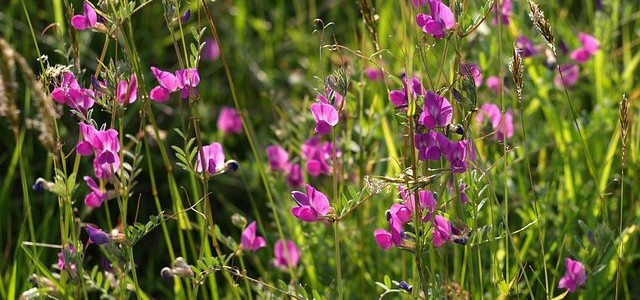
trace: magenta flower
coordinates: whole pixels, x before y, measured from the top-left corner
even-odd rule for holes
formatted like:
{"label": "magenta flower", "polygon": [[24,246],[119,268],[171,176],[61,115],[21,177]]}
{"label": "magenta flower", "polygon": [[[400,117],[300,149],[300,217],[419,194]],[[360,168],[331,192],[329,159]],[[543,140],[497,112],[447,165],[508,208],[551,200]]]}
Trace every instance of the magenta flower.
{"label": "magenta flower", "polygon": [[395,217],[391,217],[389,221],[390,232],[383,229],[376,229],[374,232],[374,237],[376,242],[382,249],[387,250],[394,246],[398,247],[402,245],[403,237],[403,230],[401,221]]}
{"label": "magenta flower", "polygon": [[429,91],[426,92],[423,110],[418,120],[418,124],[422,125],[429,129],[433,129],[436,127],[443,127],[449,125],[452,119],[452,106],[446,98]]}
{"label": "magenta flower", "polygon": [[499,77],[495,76],[491,76],[486,79],[486,83],[487,87],[497,94],[499,93],[502,86],[502,81]]}
{"label": "magenta flower", "polygon": [[256,235],[256,221],[253,221],[246,227],[241,236],[241,240],[240,249],[255,251],[263,247],[267,247],[264,238]]}
{"label": "magenta flower", "polygon": [[453,29],[454,25],[454,16],[450,8],[440,1],[438,0],[429,0],[430,10],[430,15],[421,13],[416,16],[417,25],[422,28],[423,32],[431,35],[437,39],[444,38],[446,31]]}
{"label": "magenta flower", "polygon": [[483,76],[481,70],[478,65],[474,64],[462,64],[460,67],[460,74],[463,76],[469,76],[473,78],[476,87],[479,87],[482,83]]}
{"label": "magenta flower", "polygon": [[[422,222],[428,222],[431,218],[432,215],[435,210],[436,206],[436,201],[434,196],[432,192],[424,190],[420,190],[418,193],[418,201],[420,210],[419,210],[422,217]],[[403,187],[399,187],[400,191],[401,198],[404,200],[404,204],[407,208],[412,214],[415,212],[415,196],[413,192],[406,191]],[[425,209],[427,210],[427,214],[423,214]]]}
{"label": "magenta flower", "polygon": [[98,228],[94,227],[90,225],[88,225],[84,228],[89,236],[89,243],[93,243],[98,245],[105,244],[111,242],[112,236]]}
{"label": "magenta flower", "polygon": [[288,169],[287,178],[287,182],[290,187],[298,187],[302,185],[303,182],[304,184],[304,179],[302,174],[301,167],[299,164],[290,164],[290,168]]}
{"label": "magenta flower", "polygon": [[289,155],[285,149],[278,145],[271,145],[266,148],[267,157],[269,162],[270,167],[270,171],[274,172],[281,171],[286,172],[290,169],[289,159]]}
{"label": "magenta flower", "polygon": [[313,117],[316,123],[315,131],[321,135],[329,134],[331,131],[331,127],[335,126],[338,122],[339,118],[337,110],[333,106],[329,104],[315,102],[310,106]]}
{"label": "magenta flower", "polygon": [[178,70],[175,73],[177,81],[178,87],[181,91],[181,99],[187,99],[192,92],[197,97],[197,90],[194,88],[200,83],[200,78],[197,69],[193,68]]}
{"label": "magenta flower", "polygon": [[337,109],[339,109],[342,105],[343,97],[341,94],[329,87],[326,88],[326,93],[325,93],[329,98],[328,100],[322,93],[318,93],[316,100],[319,102],[332,105]]}
{"label": "magenta flower", "polygon": [[439,146],[445,157],[451,164],[450,169],[452,173],[463,173],[467,170],[468,164],[468,160],[475,160],[475,154],[471,140],[463,140],[454,142],[450,141],[443,141]]}
{"label": "magenta flower", "polygon": [[554,80],[555,85],[560,88],[564,86],[568,88],[572,86],[577,82],[579,75],[579,65],[570,64],[566,65],[559,66],[563,76],[561,77],[559,72],[556,72],[556,76]]}
{"label": "magenta flower", "polygon": [[[511,13],[512,9],[512,5],[511,0],[499,0],[501,1],[496,1],[494,5],[494,17],[492,21],[492,25],[497,25],[499,20],[503,25],[508,25],[509,23],[509,17]],[[498,7],[500,7],[499,12],[498,11]]]}
{"label": "magenta flower", "polygon": [[70,72],[65,72],[62,76],[62,80],[59,86],[55,87],[51,94],[53,100],[60,104],[65,104],[72,109],[85,113],[94,105],[94,92],[91,90],[80,87],[80,86],[74,74]]}
{"label": "magenta flower", "polygon": [[521,35],[516,39],[515,44],[516,48],[520,49],[520,53],[523,58],[529,57],[537,54],[538,51],[536,49],[534,44],[532,43],[530,39],[523,35]]}
{"label": "magenta flower", "polygon": [[448,142],[448,139],[442,134],[438,132],[430,129],[427,133],[417,134],[415,136],[415,146],[418,151],[418,159],[422,161],[431,160],[436,161],[441,159],[442,153],[440,149],[439,144],[443,142]]}
{"label": "magenta flower", "polygon": [[368,79],[375,82],[381,81],[384,77],[383,73],[381,69],[377,67],[367,67],[364,71],[365,74]]}
{"label": "magenta flower", "polygon": [[196,172],[203,172],[203,169],[211,174],[215,174],[221,171],[225,168],[225,156],[221,144],[215,142],[211,144],[202,147],[202,153],[204,157],[204,165],[201,161],[201,155],[199,152],[196,156]]}
{"label": "magenta flower", "polygon": [[87,196],[86,194],[84,201],[85,205],[91,207],[96,208],[100,207],[103,201],[107,199],[107,194],[100,189],[100,188],[92,178],[88,176],[84,176],[83,178],[87,184],[91,191]]}
{"label": "magenta flower", "polygon": [[504,137],[510,138],[514,135],[513,115],[512,111],[508,110],[504,115],[504,120],[500,110],[498,106],[494,104],[484,103],[481,107],[477,116],[476,117],[476,122],[482,123],[485,117],[489,118],[493,130],[497,131],[496,139],[500,141],[504,141]]}
{"label": "magenta flower", "polygon": [[434,228],[432,232],[433,244],[436,248],[440,247],[444,244],[450,240],[452,231],[451,224],[443,217],[437,214],[434,219]]}
{"label": "magenta flower", "polygon": [[126,104],[130,104],[136,101],[137,97],[137,79],[133,73],[128,84],[125,80],[121,80],[117,86],[116,97],[118,104],[122,105]]}
{"label": "magenta flower", "polygon": [[326,215],[333,210],[331,209],[328,197],[311,186],[307,184],[306,187],[306,194],[298,191],[293,191],[291,194],[298,206],[291,207],[292,214],[299,219],[306,222],[315,222]]}
{"label": "magenta flower", "polygon": [[158,81],[159,85],[153,88],[150,92],[150,98],[155,101],[160,102],[167,102],[170,98],[170,94],[178,90],[178,80],[176,76],[172,73],[158,69],[154,67],[150,67],[152,72]]}
{"label": "magenta flower", "polygon": [[84,11],[82,15],[74,15],[71,19],[71,26],[78,30],[83,30],[94,27],[97,22],[97,14],[95,10],[89,3],[85,1],[83,5],[83,9]]}
{"label": "magenta flower", "polygon": [[389,221],[393,218],[396,218],[401,224],[405,224],[410,221],[412,216],[412,212],[410,208],[404,205],[398,203],[394,203],[387,212],[387,218]]}
{"label": "magenta flower", "polygon": [[408,94],[415,99],[416,97],[424,94],[424,90],[420,81],[417,77],[411,77],[410,79],[411,89],[408,88],[407,83],[407,78],[406,75],[403,79],[403,90],[393,90],[389,92],[389,99],[395,108],[401,108],[406,109],[408,104]]}
{"label": "magenta flower", "polygon": [[83,141],[81,141],[77,144],[76,149],[77,153],[83,156],[96,155],[93,162],[95,174],[98,178],[105,179],[112,177],[112,170],[118,171],[120,166],[120,161],[119,154],[120,146],[118,138],[118,133],[115,129],[101,130],[96,130],[93,126],[83,123],[79,123],[81,133],[83,137]]}
{"label": "magenta flower", "polygon": [[578,286],[584,285],[586,278],[586,273],[585,268],[579,261],[575,261],[569,258],[565,258],[565,264],[566,270],[564,276],[559,280],[558,288],[562,288],[566,289],[571,292],[575,292]]}
{"label": "magenta flower", "polygon": [[595,54],[599,49],[599,43],[596,38],[590,35],[584,33],[579,31],[578,36],[579,40],[582,45],[581,47],[573,51],[570,55],[572,59],[579,63],[583,63],[589,60],[591,56],[595,55]]}
{"label": "magenta flower", "polygon": [[282,270],[287,270],[288,268],[297,266],[301,253],[299,249],[293,241],[287,240],[283,243],[283,240],[279,240],[275,243],[274,250],[274,255],[275,257],[273,262],[274,266]]}
{"label": "magenta flower", "polygon": [[220,111],[217,122],[217,129],[226,134],[241,134],[243,129],[242,125],[242,121],[238,114],[236,109],[231,107],[223,107]]}
{"label": "magenta flower", "polygon": [[214,61],[218,59],[220,55],[220,49],[218,44],[216,40],[212,38],[207,38],[205,41],[205,45],[202,51],[201,55],[203,60],[208,61]]}
{"label": "magenta flower", "polygon": [[[332,143],[326,141],[322,142],[318,136],[314,136],[304,142],[301,146],[301,156],[306,162],[306,167],[307,171],[311,176],[315,177],[321,174],[330,175],[332,169],[328,162],[332,161],[333,151]],[[336,149],[336,156],[340,158],[341,154],[339,149]]]}

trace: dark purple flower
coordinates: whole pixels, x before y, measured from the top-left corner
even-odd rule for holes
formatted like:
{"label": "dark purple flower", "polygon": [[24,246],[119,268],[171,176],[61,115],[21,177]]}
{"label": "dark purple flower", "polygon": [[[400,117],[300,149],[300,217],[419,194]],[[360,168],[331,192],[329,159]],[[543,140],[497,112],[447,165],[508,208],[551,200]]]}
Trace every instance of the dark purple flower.
{"label": "dark purple flower", "polygon": [[520,53],[523,58],[529,57],[537,54],[538,52],[535,47],[535,46],[531,41],[530,39],[523,35],[521,35],[516,39],[515,44],[516,48],[520,49]]}
{"label": "dark purple flower", "polygon": [[575,292],[578,286],[584,285],[586,278],[586,273],[585,268],[579,261],[575,261],[569,258],[565,258],[565,264],[566,270],[564,276],[559,280],[558,288],[562,288],[566,289],[570,292]]}
{"label": "dark purple flower", "polygon": [[181,16],[180,20],[182,24],[186,23],[190,18],[191,14],[190,8],[189,10],[188,8],[182,16]]}
{"label": "dark purple flower", "polygon": [[562,77],[560,76],[560,72],[556,71],[556,76],[554,80],[555,85],[560,88],[564,86],[568,88],[572,86],[577,82],[579,75],[579,65],[570,64],[566,65],[559,66],[562,73]]}
{"label": "dark purple flower", "polygon": [[439,39],[444,37],[447,31],[453,29],[455,23],[453,14],[450,8],[439,0],[429,0],[430,10],[430,15],[421,13],[416,16],[416,20],[419,27],[421,27],[424,32],[433,36],[434,38]]}
{"label": "dark purple flower", "polygon": [[241,236],[241,240],[240,249],[255,251],[263,247],[267,247],[264,238],[256,235],[256,221],[253,221],[246,227]]}
{"label": "dark purple flower", "polygon": [[[511,0],[497,0],[494,4],[494,17],[492,21],[492,25],[497,25],[499,20],[503,25],[508,25],[509,23],[509,17],[511,13],[512,9],[512,5]],[[499,12],[498,10],[499,7]]]}
{"label": "dark purple flower", "polygon": [[212,38],[207,38],[205,41],[205,45],[202,51],[201,55],[203,60],[208,61],[213,61],[217,60],[220,56],[220,49],[218,44],[216,40]]}
{"label": "dark purple flower", "polygon": [[71,26],[78,30],[83,30],[94,27],[97,22],[97,14],[94,8],[86,0],[83,4],[83,9],[84,11],[82,15],[74,15],[71,19]]}
{"label": "dark purple flower", "polygon": [[473,78],[476,87],[479,87],[482,83],[482,81],[483,77],[482,72],[478,65],[469,63],[470,64],[462,64],[460,67],[460,74],[463,76],[469,76]]}
{"label": "dark purple flower", "polygon": [[222,107],[217,122],[217,129],[226,134],[231,134],[229,133],[237,134],[242,133],[242,121],[236,109],[231,107]]}
{"label": "dark purple flower", "polygon": [[468,164],[468,160],[475,160],[475,154],[471,140],[464,140],[460,141],[442,141],[438,144],[445,157],[450,163],[451,172],[456,173],[464,173],[467,169]]}
{"label": "dark purple flower", "polygon": [[418,159],[422,161],[433,160],[437,161],[441,158],[442,152],[438,145],[438,141],[443,139],[447,140],[445,136],[438,132],[430,129],[427,133],[417,134],[415,136],[415,146],[418,151]]}
{"label": "dark purple flower", "polygon": [[433,222],[434,228],[432,232],[433,244],[436,248],[440,247],[444,244],[450,240],[452,232],[451,225],[448,220],[443,217],[439,215],[436,215]]}
{"label": "dark purple flower", "polygon": [[306,194],[298,191],[293,191],[291,194],[298,206],[291,207],[292,214],[299,219],[306,222],[316,222],[322,217],[326,216],[332,209],[327,196],[317,190],[308,184],[306,186]]}
{"label": "dark purple flower", "polygon": [[315,102],[310,106],[313,117],[316,123],[315,131],[321,135],[325,135],[331,133],[331,128],[338,124],[339,118],[337,110],[331,105],[319,102]]}
{"label": "dark purple flower", "polygon": [[422,125],[429,129],[433,129],[437,127],[441,127],[448,126],[452,119],[452,106],[446,98],[429,91],[426,92],[423,110],[418,120],[418,124]]}
{"label": "dark purple flower", "polygon": [[301,253],[299,249],[293,241],[287,240],[283,241],[279,240],[275,242],[274,251],[274,258],[273,262],[274,266],[282,270],[287,270],[288,268],[297,266]]}
{"label": "dark purple flower", "polygon": [[88,224],[85,228],[89,236],[89,243],[93,243],[98,245],[105,244],[111,242],[112,238],[112,236],[98,228],[94,227]]}
{"label": "dark purple flower", "polygon": [[270,167],[270,171],[275,172],[279,171],[286,172],[290,169],[289,156],[285,149],[278,145],[271,145],[266,148],[267,157],[269,162]]}

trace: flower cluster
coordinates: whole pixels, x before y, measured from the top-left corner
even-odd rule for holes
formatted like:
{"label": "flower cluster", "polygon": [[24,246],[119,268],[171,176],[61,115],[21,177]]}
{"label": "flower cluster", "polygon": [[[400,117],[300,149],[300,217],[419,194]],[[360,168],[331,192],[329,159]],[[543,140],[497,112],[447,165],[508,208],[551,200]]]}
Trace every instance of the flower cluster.
{"label": "flower cluster", "polygon": [[74,74],[70,72],[66,72],[62,74],[62,79],[59,85],[52,90],[51,95],[53,100],[60,104],[65,104],[70,108],[85,114],[95,104],[94,93],[91,89],[82,88],[79,84]]}
{"label": "flower cluster", "polygon": [[[330,164],[333,156],[334,146],[332,142],[324,141],[323,142],[319,136],[315,136],[305,141],[301,146],[301,158],[306,161],[306,169],[309,174],[314,177],[318,176],[322,174],[327,175],[331,175],[332,169]],[[341,154],[340,150],[336,148],[335,151],[336,151],[335,155],[339,158]]]}
{"label": "flower cluster", "polygon": [[183,99],[187,99],[191,93],[197,96],[197,90],[194,88],[200,83],[200,78],[197,69],[193,68],[177,70],[173,73],[161,70],[155,67],[151,67],[151,71],[158,81],[159,85],[153,88],[150,92],[150,99],[159,102],[167,102],[170,98],[171,93],[178,91],[180,91],[180,97]]}
{"label": "flower cluster", "polygon": [[287,183],[292,187],[296,187],[300,186],[303,182],[303,177],[300,165],[289,162],[289,155],[285,149],[278,145],[271,145],[266,148],[266,152],[270,167],[270,171],[275,172],[283,172],[287,177]]}

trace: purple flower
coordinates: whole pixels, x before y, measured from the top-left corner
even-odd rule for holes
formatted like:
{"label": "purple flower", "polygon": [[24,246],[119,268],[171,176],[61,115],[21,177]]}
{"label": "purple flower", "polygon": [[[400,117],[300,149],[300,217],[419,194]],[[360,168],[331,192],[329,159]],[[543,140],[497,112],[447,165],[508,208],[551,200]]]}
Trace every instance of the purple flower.
{"label": "purple flower", "polygon": [[562,288],[566,289],[571,292],[575,292],[578,286],[583,286],[586,279],[586,273],[585,268],[579,261],[575,261],[569,258],[565,258],[565,264],[566,270],[564,276],[559,280],[558,288]]}
{"label": "purple flower", "polygon": [[387,218],[389,221],[393,218],[395,218],[400,221],[401,224],[405,224],[411,220],[412,212],[410,208],[404,205],[396,203],[394,203],[387,212],[388,212]]}
{"label": "purple flower", "polygon": [[593,36],[586,34],[582,32],[579,32],[578,35],[579,40],[582,45],[581,47],[573,51],[570,55],[572,59],[579,63],[583,63],[589,60],[591,56],[595,55],[599,48],[599,42]]}
{"label": "purple flower", "polygon": [[554,80],[555,85],[560,88],[564,86],[568,88],[572,86],[577,82],[579,75],[579,65],[570,64],[566,65],[559,66],[562,73],[562,77],[560,76],[560,72],[556,71],[556,76]]}
{"label": "purple flower", "polygon": [[101,206],[102,202],[107,199],[107,194],[100,189],[100,188],[92,178],[88,176],[84,176],[83,178],[87,184],[91,191],[85,198],[84,202],[86,206],[97,208]]}
{"label": "purple flower", "polygon": [[297,187],[301,186],[304,181],[302,174],[301,168],[299,164],[290,164],[290,168],[288,169],[287,178],[287,182],[290,187]]}
{"label": "purple flower", "polygon": [[282,270],[285,270],[291,267],[295,267],[298,264],[301,252],[300,251],[293,241],[287,240],[283,241],[279,240],[275,243],[274,250],[274,255],[275,257],[273,261],[274,266]]}
{"label": "purple flower", "polygon": [[468,159],[475,160],[475,154],[471,140],[463,140],[454,142],[450,141],[443,141],[439,145],[445,157],[451,164],[450,168],[452,173],[464,173],[467,169]]}
{"label": "purple flower", "polygon": [[419,27],[421,27],[424,32],[433,36],[434,38],[439,39],[445,36],[446,31],[453,29],[454,25],[454,16],[450,8],[440,1],[438,0],[429,0],[430,10],[430,15],[421,13],[416,16],[416,20]]}
{"label": "purple flower", "polygon": [[190,9],[187,9],[183,15],[181,16],[180,21],[182,24],[186,23],[190,19],[191,13]]}
{"label": "purple flower", "polygon": [[474,64],[462,64],[460,67],[460,74],[463,76],[469,76],[473,78],[476,87],[479,87],[482,83],[483,76],[481,70],[478,65]]}
{"label": "purple flower", "polygon": [[94,227],[88,224],[85,228],[89,236],[89,243],[93,243],[98,245],[105,244],[110,242],[112,238],[111,235],[105,232],[98,228]]}
{"label": "purple flower", "polygon": [[306,186],[306,194],[298,191],[293,191],[291,194],[298,206],[291,207],[292,214],[299,219],[306,222],[316,222],[322,217],[327,215],[332,209],[327,196],[317,190],[308,184]]}
{"label": "purple flower", "polygon": [[232,134],[230,133],[237,134],[242,133],[243,128],[242,125],[242,121],[239,116],[236,109],[231,107],[222,107],[217,122],[217,129],[226,134]]}
{"label": "purple flower", "polygon": [[255,251],[263,247],[267,247],[264,238],[256,235],[256,221],[253,221],[246,227],[241,236],[241,242],[240,249]]}
{"label": "purple flower", "polygon": [[422,161],[430,160],[434,160],[436,161],[440,159],[442,155],[442,151],[440,149],[439,144],[442,141],[448,141],[448,139],[442,134],[434,130],[430,130],[426,133],[424,133],[415,135],[415,146],[418,151],[418,159]]}
{"label": "purple flower", "polygon": [[204,164],[201,163],[201,155],[199,152],[196,156],[196,172],[203,172],[203,169],[211,174],[215,174],[221,171],[225,168],[225,156],[221,144],[215,142],[211,144],[202,147],[202,153],[204,157]]}
{"label": "purple flower", "polygon": [[287,172],[290,168],[289,159],[289,155],[285,149],[278,145],[271,145],[266,148],[267,157],[269,162],[270,167],[270,171],[275,172],[280,171]]}
{"label": "purple flower", "polygon": [[331,131],[331,127],[335,126],[338,122],[339,118],[337,110],[333,106],[329,104],[315,102],[310,106],[313,117],[316,123],[315,131],[321,135],[329,134]]}
{"label": "purple flower", "polygon": [[[326,141],[322,142],[318,136],[314,136],[306,141],[301,146],[301,156],[306,162],[306,167],[307,171],[311,176],[315,177],[321,174],[330,175],[332,169],[328,162],[332,160],[333,152],[333,148],[332,143]],[[340,158],[341,152],[336,148],[336,156]]]}
{"label": "purple flower", "polygon": [[207,38],[205,41],[205,45],[202,51],[201,55],[203,60],[208,61],[213,61],[217,60],[220,56],[220,49],[218,44],[216,40],[212,38]]}
{"label": "purple flower", "polygon": [[495,76],[491,76],[486,79],[486,83],[487,87],[497,94],[499,93],[502,86],[502,81],[499,77]]}
{"label": "purple flower", "polygon": [[74,245],[70,244],[66,247],[63,247],[61,251],[58,254],[58,259],[57,266],[59,270],[63,271],[65,270],[73,277],[75,276],[77,268],[76,264],[75,264],[70,261],[72,256],[75,251]]}
{"label": "purple flower", "polygon": [[403,230],[401,221],[395,217],[391,217],[389,221],[390,232],[383,229],[376,229],[374,232],[374,237],[377,243],[382,249],[386,250],[390,249],[394,245],[398,247],[402,245],[403,237]]}
{"label": "purple flower", "polygon": [[65,72],[63,75],[59,86],[54,88],[54,90],[50,93],[53,100],[60,104],[65,104],[72,109],[85,113],[94,105],[94,91],[80,87],[79,83],[73,73],[69,72]]}
{"label": "purple flower", "polygon": [[133,73],[128,84],[125,80],[121,80],[117,86],[116,97],[118,104],[122,105],[126,104],[130,104],[136,101],[137,97],[137,82],[136,78]]}
{"label": "purple flower", "polygon": [[[432,215],[435,210],[436,206],[436,201],[434,196],[432,192],[424,190],[420,190],[422,191],[418,191],[418,201],[420,210],[420,214],[423,216],[422,221],[427,222],[430,220]],[[413,192],[407,191],[402,187],[399,187],[400,191],[401,198],[404,200],[404,204],[412,214],[415,212],[415,196]],[[427,213],[423,215],[423,213],[426,208]]]}
{"label": "purple flower", "polygon": [[406,109],[408,102],[408,95],[411,95],[414,100],[417,96],[425,94],[420,80],[416,77],[411,77],[409,80],[411,84],[411,89],[408,88],[407,83],[407,77],[403,77],[403,90],[393,90],[389,92],[389,99],[395,108],[401,108]]}
{"label": "purple flower", "polygon": [[377,67],[367,67],[364,71],[365,74],[368,79],[375,82],[381,81],[384,77],[383,73],[381,69]]}
{"label": "purple flower", "polygon": [[175,73],[176,78],[178,87],[181,91],[181,99],[187,99],[193,91],[195,96],[197,96],[197,90],[194,88],[200,83],[200,78],[197,69],[193,68],[178,70]]}
{"label": "purple flower", "polygon": [[[342,105],[343,97],[341,94],[329,87],[326,88],[326,94],[319,93],[315,99],[319,102],[332,105],[337,109],[339,109]],[[325,96],[325,94],[330,98],[328,100]]]}
{"label": "purple flower", "polygon": [[432,232],[433,244],[435,248],[441,247],[445,243],[449,241],[451,236],[451,224],[443,217],[437,214],[434,219],[434,228]]}
{"label": "purple flower", "polygon": [[418,120],[418,124],[422,125],[429,129],[433,129],[436,127],[443,127],[449,125],[452,119],[452,106],[446,98],[429,91],[426,92],[423,110]]}
{"label": "purple flower", "polygon": [[[492,21],[492,25],[497,25],[499,20],[503,25],[508,25],[509,23],[509,17],[511,13],[512,7],[512,5],[511,0],[500,0],[500,2],[496,1],[494,5],[494,17]],[[498,7],[500,7],[499,12],[498,11]]]}
{"label": "purple flower", "polygon": [[508,110],[504,115],[504,120],[501,112],[497,105],[488,103],[484,103],[480,108],[479,113],[476,117],[476,122],[482,123],[485,117],[489,118],[493,130],[497,131],[496,139],[500,141],[504,141],[504,137],[508,138],[512,137],[514,133],[513,118],[513,114],[511,110]]}
{"label": "purple flower", "polygon": [[174,74],[169,72],[158,69],[154,67],[150,67],[152,72],[158,81],[159,85],[153,88],[150,92],[150,98],[155,101],[160,102],[167,102],[170,98],[170,94],[178,90],[178,80]]}
{"label": "purple flower", "polygon": [[537,54],[538,51],[536,49],[534,45],[531,41],[530,39],[523,35],[521,35],[516,39],[515,44],[516,48],[520,49],[520,53],[523,58],[529,57]]}
{"label": "purple flower", "polygon": [[97,14],[95,10],[89,3],[85,1],[83,5],[83,9],[84,11],[82,15],[74,15],[71,19],[71,26],[78,30],[83,30],[94,27],[97,22]]}
{"label": "purple flower", "polygon": [[119,170],[120,164],[119,152],[120,148],[117,131],[113,129],[103,130],[96,130],[93,126],[83,123],[79,123],[81,133],[83,137],[83,141],[81,141],[77,144],[76,149],[77,153],[83,156],[95,155],[93,164],[95,173],[98,178],[105,179],[112,177],[112,169],[116,171]]}

